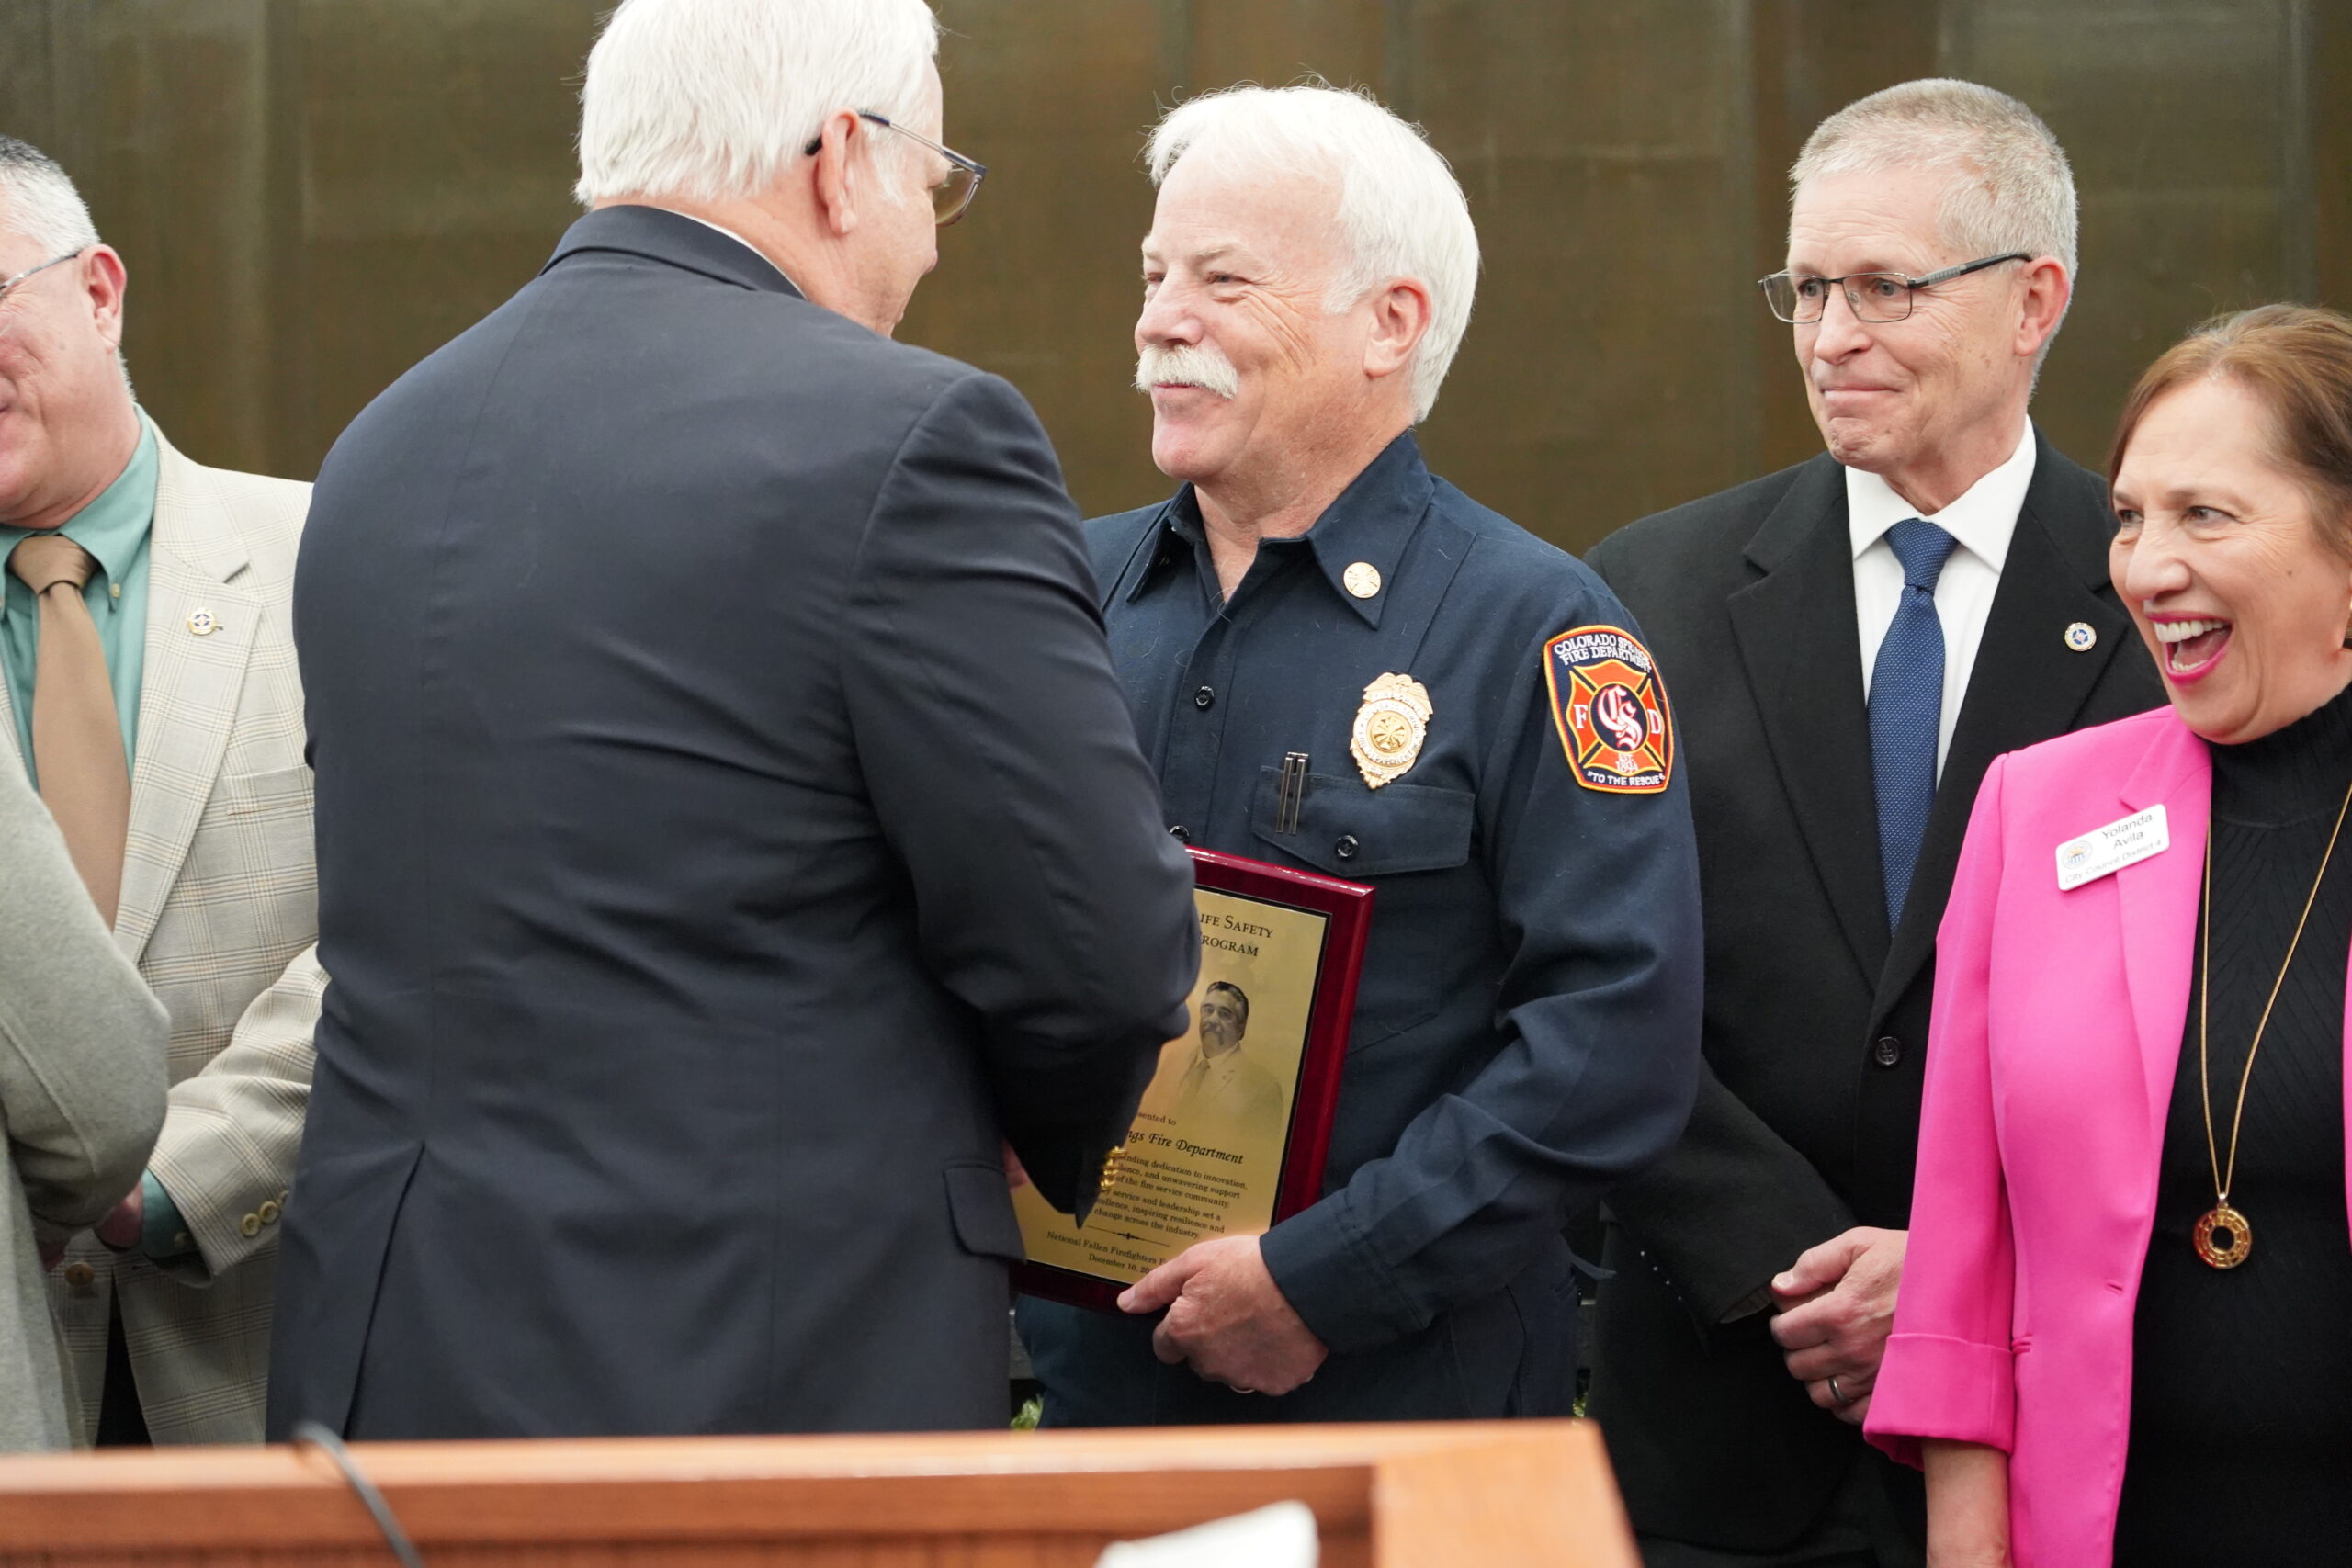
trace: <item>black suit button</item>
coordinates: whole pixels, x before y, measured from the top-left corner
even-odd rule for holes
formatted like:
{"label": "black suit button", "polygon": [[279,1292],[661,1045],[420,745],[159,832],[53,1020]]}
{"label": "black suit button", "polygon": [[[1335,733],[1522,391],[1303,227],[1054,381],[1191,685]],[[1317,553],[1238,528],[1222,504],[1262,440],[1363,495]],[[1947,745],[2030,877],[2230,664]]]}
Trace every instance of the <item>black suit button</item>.
{"label": "black suit button", "polygon": [[1191,836],[1187,829],[1182,825],[1173,825],[1168,830],[1170,835],[1181,842],[1189,843]]}
{"label": "black suit button", "polygon": [[1358,840],[1351,834],[1343,834],[1335,841],[1334,852],[1340,859],[1348,860],[1354,858],[1360,848]]}
{"label": "black suit button", "polygon": [[1196,708],[1206,710],[1213,706],[1216,699],[1213,688],[1204,684],[1196,690],[1193,698]]}
{"label": "black suit button", "polygon": [[1871,1058],[1879,1066],[1889,1068],[1895,1066],[1901,1061],[1903,1055],[1903,1043],[1898,1038],[1892,1036],[1883,1036],[1876,1041],[1871,1050]]}

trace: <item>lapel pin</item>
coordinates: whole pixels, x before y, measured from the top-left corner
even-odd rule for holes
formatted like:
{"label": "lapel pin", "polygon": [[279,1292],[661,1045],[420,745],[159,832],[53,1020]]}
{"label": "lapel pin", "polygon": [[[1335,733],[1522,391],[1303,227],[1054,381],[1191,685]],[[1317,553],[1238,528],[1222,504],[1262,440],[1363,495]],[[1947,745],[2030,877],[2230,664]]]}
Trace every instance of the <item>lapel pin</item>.
{"label": "lapel pin", "polygon": [[187,622],[187,629],[194,635],[199,637],[209,637],[220,628],[220,623],[209,608],[198,607],[189,613]]}
{"label": "lapel pin", "polygon": [[1378,594],[1382,586],[1382,576],[1379,570],[1369,562],[1358,561],[1347,567],[1342,575],[1342,582],[1347,592],[1360,600],[1369,599]]}
{"label": "lapel pin", "polygon": [[2087,622],[2076,621],[2068,626],[2064,634],[2064,640],[2069,649],[2078,653],[2090,651],[2097,645],[2098,637],[2096,630]]}

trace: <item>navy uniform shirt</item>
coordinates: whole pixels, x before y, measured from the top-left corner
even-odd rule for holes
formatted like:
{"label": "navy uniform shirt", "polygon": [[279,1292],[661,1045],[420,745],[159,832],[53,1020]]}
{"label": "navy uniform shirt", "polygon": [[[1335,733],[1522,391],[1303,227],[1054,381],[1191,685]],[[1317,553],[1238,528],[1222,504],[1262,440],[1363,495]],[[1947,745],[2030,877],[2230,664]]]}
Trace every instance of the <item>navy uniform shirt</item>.
{"label": "navy uniform shirt", "polygon": [[[1690,1111],[1699,1047],[1701,943],[1694,840],[1662,682],[1618,679],[1648,658],[1623,607],[1585,566],[1430,476],[1409,433],[1391,443],[1301,538],[1265,541],[1229,602],[1222,597],[1193,494],[1088,525],[1114,655],[1171,829],[1190,843],[1371,884],[1378,890],[1321,1202],[1275,1225],[1263,1240],[1265,1260],[1286,1298],[1334,1354],[1313,1382],[1282,1400],[1235,1395],[1151,1358],[1148,1323],[1025,1302],[1021,1320],[1056,1423],[1542,1414],[1565,1404],[1571,1382],[1574,1292],[1559,1228],[1568,1215],[1672,1145]],[[1373,789],[1350,752],[1366,686],[1384,674],[1408,675],[1427,690],[1430,709],[1418,757],[1401,776]],[[1280,764],[1291,750],[1311,759],[1295,833],[1278,830]],[[1599,715],[1637,743],[1634,753],[1584,743]]]}

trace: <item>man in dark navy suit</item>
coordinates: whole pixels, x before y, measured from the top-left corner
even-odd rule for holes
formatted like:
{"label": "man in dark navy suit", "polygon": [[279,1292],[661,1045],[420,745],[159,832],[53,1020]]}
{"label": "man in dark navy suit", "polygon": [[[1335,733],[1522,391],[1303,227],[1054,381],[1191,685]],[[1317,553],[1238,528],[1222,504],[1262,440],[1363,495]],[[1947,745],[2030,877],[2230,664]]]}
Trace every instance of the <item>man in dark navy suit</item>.
{"label": "man in dark navy suit", "polygon": [[535,283],[392,387],[344,435],[323,468],[295,594],[319,800],[322,952],[335,967],[282,1260],[269,1428],[281,1438],[303,1417],[363,1438],[1001,1426],[1007,1392],[1008,1264],[1023,1251],[1006,1187],[1006,1144],[1054,1205],[1083,1209],[1167,1039],[1182,1031],[1197,954],[1189,863],[1166,834],[1109,662],[1077,521],[1043,430],[1006,383],[888,338],[979,170],[941,145],[934,23],[921,0],[628,0],[591,56],[583,102],[582,218]]}
{"label": "man in dark navy suit", "polygon": [[[1128,1290],[1122,1316],[1024,1301],[1020,1320],[1054,1425],[1476,1417],[1565,1413],[1572,1396],[1575,1287],[1561,1220],[1670,1145],[1687,1113],[1696,1064],[1699,933],[1693,845],[1667,686],[1617,600],[1582,566],[1428,473],[1410,430],[1431,404],[1469,316],[1477,244],[1461,193],[1441,158],[1408,127],[1366,98],[1320,88],[1245,89],[1192,101],[1161,123],[1150,156],[1161,194],[1144,256],[1147,303],[1136,330],[1159,467],[1185,483],[1172,501],[1089,527],[1115,660],[1174,835],[1200,845],[1373,884],[1378,892],[1321,1201],[1265,1233],[1199,1243]],[[1281,811],[1275,784],[1288,752],[1308,754],[1304,795]]]}

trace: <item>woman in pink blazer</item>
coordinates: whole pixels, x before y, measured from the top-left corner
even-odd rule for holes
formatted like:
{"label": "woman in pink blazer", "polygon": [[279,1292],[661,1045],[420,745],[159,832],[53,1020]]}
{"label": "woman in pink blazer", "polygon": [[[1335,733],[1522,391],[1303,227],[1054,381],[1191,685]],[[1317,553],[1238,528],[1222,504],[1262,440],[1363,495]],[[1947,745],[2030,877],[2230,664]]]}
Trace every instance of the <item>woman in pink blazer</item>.
{"label": "woman in pink blazer", "polygon": [[2109,469],[2119,528],[2110,573],[2166,682],[2171,706],[2000,758],[1983,782],[1941,931],[1917,1195],[1897,1314],[1866,1423],[1873,1442],[1928,1469],[1931,1565],[2266,1564],[2352,1561],[2352,1217],[2346,1156],[2346,1001],[2352,897],[2352,322],[2331,312],[2273,306],[2210,323],[2155,363],[2129,401]]}

